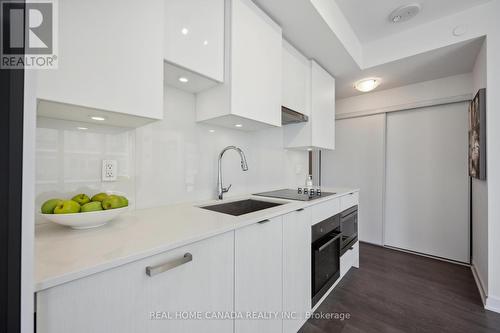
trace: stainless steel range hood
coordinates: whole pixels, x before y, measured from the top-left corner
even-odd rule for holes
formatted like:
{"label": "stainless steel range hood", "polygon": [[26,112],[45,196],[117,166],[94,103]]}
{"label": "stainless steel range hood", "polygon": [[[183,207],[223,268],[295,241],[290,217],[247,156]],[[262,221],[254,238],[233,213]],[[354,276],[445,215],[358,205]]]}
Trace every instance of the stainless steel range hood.
{"label": "stainless steel range hood", "polygon": [[294,124],[299,123],[307,122],[308,120],[308,116],[301,113],[288,108],[284,106],[282,106],[282,125]]}

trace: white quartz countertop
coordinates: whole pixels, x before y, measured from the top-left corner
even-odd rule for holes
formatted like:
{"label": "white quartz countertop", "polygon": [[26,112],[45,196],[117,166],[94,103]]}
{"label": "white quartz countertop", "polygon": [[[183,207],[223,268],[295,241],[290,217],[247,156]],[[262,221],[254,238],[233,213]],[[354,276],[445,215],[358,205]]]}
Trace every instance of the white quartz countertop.
{"label": "white quartz countertop", "polygon": [[233,230],[267,219],[281,215],[357,191],[356,189],[338,188],[329,188],[322,191],[337,192],[334,195],[306,202],[276,199],[249,195],[227,198],[223,202],[228,202],[250,198],[267,201],[285,203],[282,205],[239,216],[232,216],[200,208],[199,206],[222,203],[216,200],[201,202],[187,203],[153,208],[132,210],[102,227],[84,230],[75,230],[52,223],[37,225],[35,235],[35,291],[39,291],[131,262]]}

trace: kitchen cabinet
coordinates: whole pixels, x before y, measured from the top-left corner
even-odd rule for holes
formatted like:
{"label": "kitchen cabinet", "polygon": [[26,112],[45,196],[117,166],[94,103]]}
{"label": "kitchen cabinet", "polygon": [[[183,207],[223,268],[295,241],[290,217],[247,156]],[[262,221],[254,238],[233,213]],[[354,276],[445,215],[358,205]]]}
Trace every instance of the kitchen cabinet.
{"label": "kitchen cabinet", "polygon": [[85,1],[73,0],[58,1],[59,18],[58,41],[58,69],[37,71],[37,98],[43,103],[39,106],[38,115],[69,120],[92,122],[88,117],[94,115],[104,116],[106,120],[98,123],[114,125],[114,119],[122,125],[127,122],[123,120],[123,116],[131,116],[130,124],[143,124],[163,117],[163,16],[164,0],[150,0],[146,5],[139,1],[131,1],[111,0],[107,1],[89,0]]}
{"label": "kitchen cabinet", "polygon": [[283,332],[286,333],[298,332],[300,328],[305,322],[304,313],[311,311],[311,208],[296,211],[283,216],[283,312],[289,314],[294,314],[295,317],[285,318],[283,321]]}
{"label": "kitchen cabinet", "polygon": [[[224,81],[224,30],[225,0],[165,0],[164,21],[165,34],[164,41],[165,73],[165,81],[170,85],[193,92],[198,92],[216,85]],[[180,77],[186,78],[188,82],[179,82]]]}
{"label": "kitchen cabinet", "polygon": [[315,61],[311,60],[309,68],[310,83],[307,89],[309,96],[310,108],[309,121],[305,123],[287,125],[284,130],[284,136],[285,148],[304,149],[322,149],[331,150],[335,149],[335,79]]}
{"label": "kitchen cabinet", "polygon": [[[115,332],[125,333],[146,332],[215,332],[233,332],[233,320],[205,320],[205,312],[224,311],[230,313],[233,309],[233,288],[234,232],[229,232],[221,235],[128,264],[45,290],[37,293],[37,333],[85,333],[92,332],[96,333]],[[177,264],[175,268],[150,276],[146,275],[146,267],[166,264]],[[201,319],[185,319],[196,313],[200,313]],[[192,261],[178,262],[186,258],[188,252],[192,257]]]}
{"label": "kitchen cabinet", "polygon": [[352,267],[359,268],[359,242],[356,242],[353,246],[342,255],[340,259],[340,277],[338,281],[344,277],[351,268]]}
{"label": "kitchen cabinet", "polygon": [[250,0],[232,0],[227,2],[226,13],[226,29],[224,83],[210,89],[197,94],[197,121],[233,128],[237,127],[242,130],[254,130],[271,126],[281,126],[281,87],[282,35],[281,28]]}
{"label": "kitchen cabinet", "polygon": [[235,231],[235,311],[245,314],[255,312],[256,315],[267,315],[278,311],[278,318],[266,319],[252,319],[244,318],[235,320],[235,333],[274,333],[282,331],[282,320],[280,315],[282,311],[283,275],[283,243],[282,217],[277,217],[242,228]]}
{"label": "kitchen cabinet", "polygon": [[358,205],[359,201],[359,192],[355,191],[341,197],[340,200],[341,211],[343,211],[351,207]]}
{"label": "kitchen cabinet", "polygon": [[292,110],[306,115],[310,115],[310,103],[308,103],[308,87],[310,84],[310,61],[285,40],[283,40],[282,57],[282,104],[283,106]]}

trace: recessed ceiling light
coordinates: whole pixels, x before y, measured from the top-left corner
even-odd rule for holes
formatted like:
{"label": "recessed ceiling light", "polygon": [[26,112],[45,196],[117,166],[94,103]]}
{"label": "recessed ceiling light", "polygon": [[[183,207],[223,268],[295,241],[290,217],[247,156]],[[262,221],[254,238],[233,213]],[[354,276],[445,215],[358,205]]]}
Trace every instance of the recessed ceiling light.
{"label": "recessed ceiling light", "polygon": [[98,121],[105,121],[106,119],[105,117],[97,116],[90,116],[90,119]]}
{"label": "recessed ceiling light", "polygon": [[203,45],[207,46],[208,44],[208,40],[205,40],[203,43]]}
{"label": "recessed ceiling light", "polygon": [[392,21],[393,23],[397,23],[403,18],[399,15],[395,15],[397,16],[392,17]]}
{"label": "recessed ceiling light", "polygon": [[355,89],[362,92],[368,92],[373,90],[379,86],[381,81],[381,79],[377,78],[367,78],[360,80],[355,83],[354,86]]}
{"label": "recessed ceiling light", "polygon": [[389,21],[393,23],[398,23],[402,22],[407,21],[415,17],[421,10],[421,5],[417,3],[413,4],[411,4],[405,5],[394,10],[389,16]]}
{"label": "recessed ceiling light", "polygon": [[181,32],[183,35],[187,35],[189,33],[189,29],[188,29],[184,27],[185,28],[182,28]]}
{"label": "recessed ceiling light", "polygon": [[77,127],[78,130],[88,130],[88,128],[86,127]]}
{"label": "recessed ceiling light", "polygon": [[178,79],[181,83],[185,83],[189,82],[189,79],[185,77],[179,77],[179,79]]}
{"label": "recessed ceiling light", "polygon": [[235,128],[236,127],[240,128],[244,126],[241,124],[235,124]]}
{"label": "recessed ceiling light", "polygon": [[210,129],[209,131],[210,133],[214,133],[216,131],[214,129]]}

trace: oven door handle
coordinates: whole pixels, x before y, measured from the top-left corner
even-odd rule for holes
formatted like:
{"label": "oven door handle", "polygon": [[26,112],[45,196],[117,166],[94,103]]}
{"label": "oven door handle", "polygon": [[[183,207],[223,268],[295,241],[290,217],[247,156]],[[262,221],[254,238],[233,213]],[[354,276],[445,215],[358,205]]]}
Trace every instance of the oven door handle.
{"label": "oven door handle", "polygon": [[321,252],[326,248],[333,242],[340,238],[342,235],[342,233],[337,234],[334,238],[333,238],[326,243],[324,244],[320,247],[319,246],[318,252]]}

